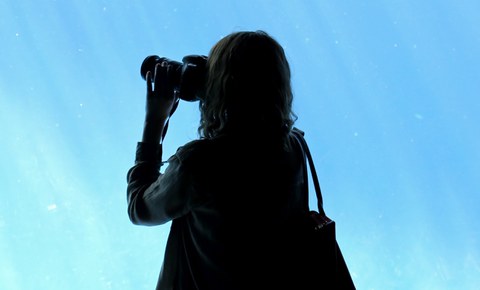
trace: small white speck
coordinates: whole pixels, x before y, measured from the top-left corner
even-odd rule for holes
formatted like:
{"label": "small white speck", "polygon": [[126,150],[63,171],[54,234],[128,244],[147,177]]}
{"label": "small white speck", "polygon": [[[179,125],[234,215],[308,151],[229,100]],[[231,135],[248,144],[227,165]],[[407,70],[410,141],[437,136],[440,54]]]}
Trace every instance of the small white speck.
{"label": "small white speck", "polygon": [[358,137],[358,132],[354,132],[353,136],[354,135],[356,137]]}
{"label": "small white speck", "polygon": [[47,206],[47,210],[50,211],[56,210],[57,209],[57,205],[55,204],[51,204]]}
{"label": "small white speck", "polygon": [[423,115],[422,115],[418,113],[416,115],[415,113],[415,118],[421,120],[423,119]]}

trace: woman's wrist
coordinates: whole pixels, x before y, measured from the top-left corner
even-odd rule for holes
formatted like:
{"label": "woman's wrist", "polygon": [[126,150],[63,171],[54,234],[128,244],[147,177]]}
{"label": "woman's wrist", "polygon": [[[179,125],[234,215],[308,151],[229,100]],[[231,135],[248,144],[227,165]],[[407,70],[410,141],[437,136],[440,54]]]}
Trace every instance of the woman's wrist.
{"label": "woman's wrist", "polygon": [[165,127],[166,121],[153,121],[146,119],[144,123],[144,126],[142,138],[142,142],[147,143],[156,144],[160,144],[162,140],[161,140],[163,133]]}

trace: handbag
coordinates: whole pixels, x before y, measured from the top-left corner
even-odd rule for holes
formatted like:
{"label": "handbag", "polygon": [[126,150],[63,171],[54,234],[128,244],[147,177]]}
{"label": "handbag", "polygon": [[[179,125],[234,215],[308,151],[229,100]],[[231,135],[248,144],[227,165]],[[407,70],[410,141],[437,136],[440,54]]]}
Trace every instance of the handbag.
{"label": "handbag", "polygon": [[317,201],[318,210],[313,210],[309,208],[308,213],[303,219],[299,228],[298,236],[300,244],[297,252],[298,258],[297,262],[301,264],[299,268],[303,272],[302,279],[307,288],[312,289],[330,289],[347,290],[356,289],[349,270],[336,238],[336,223],[326,215],[323,206],[323,201],[320,187],[313,160],[304,136],[304,132],[297,128],[293,128],[292,132],[300,146],[302,152],[304,163],[304,177],[306,200],[308,202],[308,174],[306,161],[308,161],[308,165],[315,190]]}

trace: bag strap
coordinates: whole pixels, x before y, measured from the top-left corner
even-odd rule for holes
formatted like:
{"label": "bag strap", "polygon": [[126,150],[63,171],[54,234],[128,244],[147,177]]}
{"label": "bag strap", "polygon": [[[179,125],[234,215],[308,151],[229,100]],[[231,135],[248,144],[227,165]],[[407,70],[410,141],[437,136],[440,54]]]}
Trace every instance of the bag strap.
{"label": "bag strap", "polygon": [[[295,127],[291,130],[293,134],[299,142],[302,151],[302,155],[307,157],[308,165],[314,186],[317,199],[317,205],[319,213],[326,216],[323,206],[323,200],[319,182],[314,164],[308,145],[304,137],[305,132]],[[306,181],[308,182],[308,176]],[[307,184],[307,190],[308,188],[308,183]],[[308,189],[307,192],[308,195]]]}

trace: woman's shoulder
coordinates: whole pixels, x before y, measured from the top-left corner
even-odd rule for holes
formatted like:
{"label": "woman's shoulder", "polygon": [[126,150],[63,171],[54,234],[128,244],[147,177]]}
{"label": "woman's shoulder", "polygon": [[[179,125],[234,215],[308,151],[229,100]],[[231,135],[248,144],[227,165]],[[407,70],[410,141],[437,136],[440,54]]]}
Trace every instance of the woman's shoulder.
{"label": "woman's shoulder", "polygon": [[[215,138],[210,138],[198,139],[191,141],[180,147],[178,149],[175,155],[182,162],[196,162],[207,161],[212,162],[216,160],[221,162],[229,160],[266,158],[270,157],[275,158],[291,151],[291,148],[285,148],[284,144],[280,140],[250,136],[243,138],[236,136],[223,135]],[[294,136],[289,136],[290,140]]]}
{"label": "woman's shoulder", "polygon": [[224,151],[226,146],[224,138],[217,138],[213,139],[199,139],[193,140],[185,144],[177,149],[176,156],[180,161],[185,162],[195,160],[210,158],[220,152]]}

